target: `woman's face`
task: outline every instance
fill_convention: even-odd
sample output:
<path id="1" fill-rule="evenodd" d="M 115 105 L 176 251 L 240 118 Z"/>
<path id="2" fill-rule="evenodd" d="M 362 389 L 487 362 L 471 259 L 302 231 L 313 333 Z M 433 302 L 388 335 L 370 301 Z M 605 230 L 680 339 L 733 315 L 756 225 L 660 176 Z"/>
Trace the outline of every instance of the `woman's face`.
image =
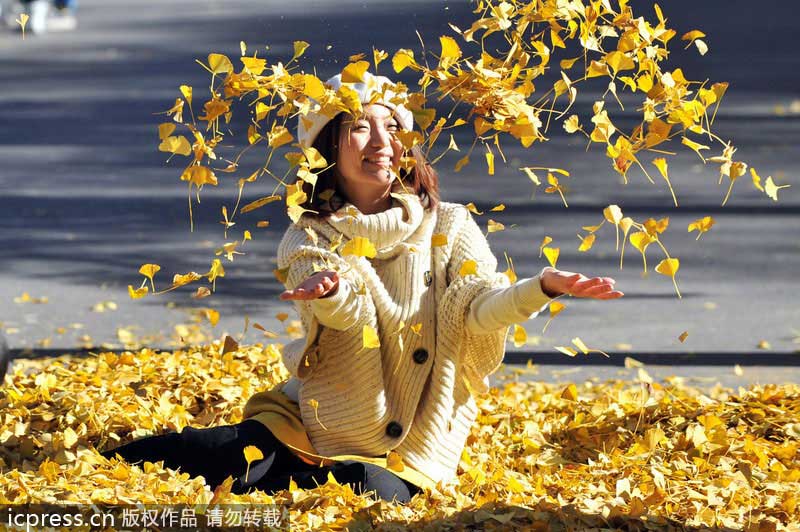
<path id="1" fill-rule="evenodd" d="M 345 118 L 341 129 L 335 170 L 339 179 L 343 179 L 347 187 L 388 189 L 396 176 L 393 168 L 398 168 L 402 152 L 402 146 L 393 134 L 400 129 L 397 120 L 393 117 L 390 109 L 380 104 L 370 104 L 365 107 L 363 115 L 353 120 Z"/>

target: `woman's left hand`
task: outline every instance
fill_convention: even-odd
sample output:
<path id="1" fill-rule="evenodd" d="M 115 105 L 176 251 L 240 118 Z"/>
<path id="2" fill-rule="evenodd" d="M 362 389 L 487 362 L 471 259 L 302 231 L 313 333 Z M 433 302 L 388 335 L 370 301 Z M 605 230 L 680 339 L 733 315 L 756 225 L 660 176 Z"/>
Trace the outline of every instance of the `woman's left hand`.
<path id="1" fill-rule="evenodd" d="M 615 279 L 608 277 L 588 277 L 580 273 L 561 271 L 554 268 L 546 268 L 540 279 L 542 289 L 545 294 L 552 298 L 565 294 L 581 298 L 604 299 L 615 299 L 624 296 L 622 292 L 614 289 Z"/>

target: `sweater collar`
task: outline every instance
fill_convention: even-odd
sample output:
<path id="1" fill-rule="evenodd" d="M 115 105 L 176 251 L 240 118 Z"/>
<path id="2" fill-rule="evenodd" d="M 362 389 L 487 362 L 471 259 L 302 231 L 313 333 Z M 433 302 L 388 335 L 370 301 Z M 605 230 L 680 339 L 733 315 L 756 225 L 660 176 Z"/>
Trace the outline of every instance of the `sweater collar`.
<path id="1" fill-rule="evenodd" d="M 392 198 L 392 206 L 385 211 L 372 214 L 364 214 L 356 207 L 349 202 L 332 214 L 328 219 L 329 224 L 349 239 L 359 236 L 369 239 L 379 252 L 388 252 L 398 244 L 402 243 L 418 229 L 424 217 L 424 209 L 418 196 L 413 193 L 394 192 L 390 194 Z"/>

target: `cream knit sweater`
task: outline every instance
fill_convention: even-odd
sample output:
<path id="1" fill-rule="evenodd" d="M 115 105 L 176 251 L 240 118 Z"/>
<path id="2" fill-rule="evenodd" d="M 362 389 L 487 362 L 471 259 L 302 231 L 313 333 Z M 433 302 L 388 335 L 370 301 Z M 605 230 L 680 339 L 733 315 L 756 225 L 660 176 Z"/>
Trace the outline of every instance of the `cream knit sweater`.
<path id="1" fill-rule="evenodd" d="M 538 276 L 510 285 L 508 277 L 496 271 L 497 263 L 482 232 L 463 205 L 442 202 L 435 211 L 425 210 L 415 194 L 395 193 L 392 209 L 366 216 L 349 204 L 326 219 L 305 216 L 288 229 L 278 248 L 278 267 L 287 271 L 286 288 L 293 288 L 316 271 L 332 268 L 341 276 L 336 295 L 311 301 L 295 301 L 307 337 L 285 345 L 282 360 L 293 377 L 282 390 L 298 403 L 309 438 L 319 455 L 332 456 L 347 454 L 383 456 L 392 449 L 401 455 L 405 463 L 435 481 L 453 481 L 468 432 L 478 413 L 473 394 L 488 391 L 488 376 L 498 368 L 504 356 L 507 327 L 535 315 L 550 300 L 541 290 Z M 346 242 L 357 236 L 369 238 L 378 251 L 374 259 L 338 254 Z M 377 331 L 381 347 L 364 349 L 362 334 L 365 324 Z M 460 268 L 469 259 L 477 264 L 477 275 L 460 276 Z M 446 244 L 432 247 L 432 235 L 446 235 Z"/>

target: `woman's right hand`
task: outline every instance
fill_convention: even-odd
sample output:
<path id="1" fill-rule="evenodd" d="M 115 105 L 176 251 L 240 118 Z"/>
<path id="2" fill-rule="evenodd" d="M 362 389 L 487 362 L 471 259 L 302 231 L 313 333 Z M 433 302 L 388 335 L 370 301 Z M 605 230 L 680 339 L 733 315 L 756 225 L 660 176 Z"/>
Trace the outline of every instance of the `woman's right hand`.
<path id="1" fill-rule="evenodd" d="M 307 278 L 292 290 L 286 290 L 279 295 L 280 300 L 310 300 L 328 297 L 335 295 L 338 290 L 339 282 L 339 275 L 334 271 L 320 271 Z"/>

